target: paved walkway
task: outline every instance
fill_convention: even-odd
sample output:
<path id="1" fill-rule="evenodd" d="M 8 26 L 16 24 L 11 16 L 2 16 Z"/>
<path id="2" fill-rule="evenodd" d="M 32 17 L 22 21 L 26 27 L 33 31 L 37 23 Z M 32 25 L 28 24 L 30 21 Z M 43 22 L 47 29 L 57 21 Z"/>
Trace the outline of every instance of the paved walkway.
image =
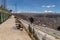
<path id="1" fill-rule="evenodd" d="M 30 38 L 25 30 L 22 31 L 15 29 L 15 20 L 13 15 L 12 17 L 0 25 L 0 40 L 31 40 L 31 38 Z"/>

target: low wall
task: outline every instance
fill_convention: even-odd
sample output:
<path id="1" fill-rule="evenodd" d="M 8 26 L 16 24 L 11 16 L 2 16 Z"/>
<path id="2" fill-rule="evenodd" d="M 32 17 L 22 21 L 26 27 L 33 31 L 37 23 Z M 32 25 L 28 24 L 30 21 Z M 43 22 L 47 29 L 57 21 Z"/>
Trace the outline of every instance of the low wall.
<path id="1" fill-rule="evenodd" d="M 24 20 L 20 20 L 24 26 L 25 26 L 28 31 L 29 31 L 29 25 L 30 25 L 31 31 L 33 35 L 36 39 L 37 40 L 60 40 L 60 32 L 53 29 L 52 29 L 45 27 L 40 26 L 33 24 L 31 24 L 28 22 Z"/>

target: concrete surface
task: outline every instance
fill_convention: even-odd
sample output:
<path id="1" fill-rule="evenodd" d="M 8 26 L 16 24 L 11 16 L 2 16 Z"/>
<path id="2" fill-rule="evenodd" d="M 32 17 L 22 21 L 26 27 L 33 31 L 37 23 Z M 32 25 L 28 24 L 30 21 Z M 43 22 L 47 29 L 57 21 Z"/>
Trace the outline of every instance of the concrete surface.
<path id="1" fill-rule="evenodd" d="M 15 20 L 13 15 L 12 17 L 8 19 L 8 20 L 1 24 L 0 25 L 0 40 L 31 40 L 31 39 L 25 30 L 21 31 L 16 29 L 15 26 Z"/>

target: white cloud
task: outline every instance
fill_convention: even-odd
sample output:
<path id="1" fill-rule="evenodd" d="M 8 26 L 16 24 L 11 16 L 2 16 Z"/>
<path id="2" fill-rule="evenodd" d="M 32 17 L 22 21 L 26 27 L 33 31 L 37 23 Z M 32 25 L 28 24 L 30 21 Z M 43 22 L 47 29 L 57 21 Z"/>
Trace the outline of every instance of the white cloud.
<path id="1" fill-rule="evenodd" d="M 42 12 L 34 11 L 25 11 L 23 12 L 30 13 L 40 13 Z"/>
<path id="2" fill-rule="evenodd" d="M 53 7 L 50 5 L 45 6 L 48 8 Z"/>
<path id="3" fill-rule="evenodd" d="M 17 11 L 17 13 L 20 13 L 22 11 Z"/>
<path id="4" fill-rule="evenodd" d="M 44 5 L 41 7 L 52 8 L 56 6 L 57 5 Z"/>
<path id="5" fill-rule="evenodd" d="M 44 4 L 42 7 L 46 7 Z"/>
<path id="6" fill-rule="evenodd" d="M 47 11 L 50 12 L 54 12 L 52 11 Z"/>
<path id="7" fill-rule="evenodd" d="M 46 9 L 44 12 L 48 12 Z"/>
<path id="8" fill-rule="evenodd" d="M 21 10 L 17 11 L 17 13 L 40 13 L 42 12 L 36 11 L 19 11 Z M 13 13 L 14 13 L 14 12 L 13 11 Z"/>
<path id="9" fill-rule="evenodd" d="M 55 5 L 52 5 L 52 7 L 55 7 Z"/>
<path id="10" fill-rule="evenodd" d="M 43 12 L 54 12 L 50 10 L 48 10 L 50 11 L 46 10 Z"/>

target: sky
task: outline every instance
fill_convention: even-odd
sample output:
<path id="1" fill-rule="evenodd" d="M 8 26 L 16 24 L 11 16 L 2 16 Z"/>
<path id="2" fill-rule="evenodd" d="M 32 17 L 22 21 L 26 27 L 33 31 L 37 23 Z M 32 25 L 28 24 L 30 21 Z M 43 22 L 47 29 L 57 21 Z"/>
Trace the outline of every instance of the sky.
<path id="1" fill-rule="evenodd" d="M 14 13 L 15 12 L 36 12 L 34 13 L 39 12 L 37 13 L 42 12 L 55 12 L 60 13 L 60 0 L 6 0 L 6 5 L 7 9 L 12 9 Z M 1 1 L 3 0 L 0 0 L 0 5 L 2 2 Z"/>

